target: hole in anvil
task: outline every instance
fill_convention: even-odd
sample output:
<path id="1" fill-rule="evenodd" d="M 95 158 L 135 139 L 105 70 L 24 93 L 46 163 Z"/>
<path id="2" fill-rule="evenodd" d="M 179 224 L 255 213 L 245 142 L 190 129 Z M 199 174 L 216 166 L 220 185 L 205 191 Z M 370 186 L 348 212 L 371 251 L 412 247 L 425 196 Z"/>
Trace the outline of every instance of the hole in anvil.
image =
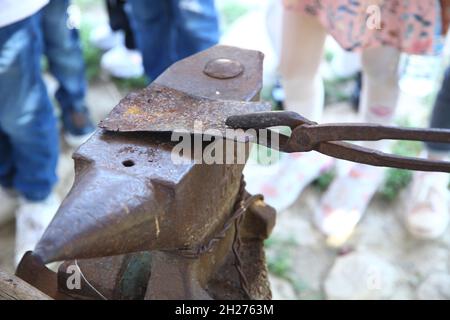
<path id="1" fill-rule="evenodd" d="M 126 160 L 122 162 L 123 166 L 128 167 L 133 167 L 135 165 L 134 161 L 130 160 Z"/>

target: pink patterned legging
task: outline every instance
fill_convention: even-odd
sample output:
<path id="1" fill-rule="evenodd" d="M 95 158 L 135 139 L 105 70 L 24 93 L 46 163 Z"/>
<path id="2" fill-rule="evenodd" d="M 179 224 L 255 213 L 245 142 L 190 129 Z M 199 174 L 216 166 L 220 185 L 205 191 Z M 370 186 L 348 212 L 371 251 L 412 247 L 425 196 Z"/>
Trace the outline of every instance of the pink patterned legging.
<path id="1" fill-rule="evenodd" d="M 327 33 L 325 29 L 315 17 L 284 9 L 282 46 L 280 70 L 286 94 L 286 106 L 288 110 L 295 111 L 315 121 L 320 121 L 323 108 L 323 84 L 318 71 L 323 55 L 324 44 Z M 360 110 L 361 121 L 387 124 L 392 121 L 398 98 L 398 78 L 397 69 L 400 55 L 400 51 L 394 47 L 383 46 L 374 48 L 362 50 L 363 86 Z M 370 143 L 366 146 L 376 147 L 383 147 L 384 145 Z"/>

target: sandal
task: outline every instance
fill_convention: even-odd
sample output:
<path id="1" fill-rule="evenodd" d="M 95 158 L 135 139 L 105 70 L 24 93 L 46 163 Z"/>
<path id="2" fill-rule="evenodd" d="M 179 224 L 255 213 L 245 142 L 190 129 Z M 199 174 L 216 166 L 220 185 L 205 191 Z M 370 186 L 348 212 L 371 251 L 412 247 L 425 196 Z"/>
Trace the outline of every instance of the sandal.
<path id="1" fill-rule="evenodd" d="M 449 205 L 448 174 L 442 173 L 419 172 L 414 175 L 413 183 L 409 195 L 409 199 L 405 216 L 405 225 L 408 231 L 414 236 L 420 239 L 436 239 L 445 233 L 450 220 Z"/>
<path id="2" fill-rule="evenodd" d="M 347 173 L 335 179 L 323 197 L 314 217 L 315 223 L 319 230 L 327 236 L 327 243 L 331 246 L 340 246 L 346 242 L 351 235 L 367 208 L 373 196 L 384 179 L 383 168 L 374 167 L 358 164 L 353 166 Z"/>

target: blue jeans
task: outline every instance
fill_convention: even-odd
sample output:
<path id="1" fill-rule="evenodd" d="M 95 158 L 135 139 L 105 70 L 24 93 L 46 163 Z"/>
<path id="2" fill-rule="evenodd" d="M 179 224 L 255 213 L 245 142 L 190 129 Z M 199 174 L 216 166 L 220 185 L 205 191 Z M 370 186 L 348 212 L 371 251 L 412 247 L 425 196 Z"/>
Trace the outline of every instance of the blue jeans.
<path id="1" fill-rule="evenodd" d="M 27 199 L 36 201 L 43 200 L 49 195 L 56 181 L 56 169 L 58 154 L 58 136 L 56 122 L 51 104 L 42 78 L 40 62 L 41 54 L 41 42 L 40 21 L 38 14 L 31 17 L 5 27 L 0 28 L 0 173 L 0 184 L 5 187 L 13 187 Z"/>
<path id="2" fill-rule="evenodd" d="M 155 79 L 173 63 L 212 46 L 218 42 L 219 38 L 218 18 L 213 0 L 129 0 L 129 11 L 131 23 L 135 33 L 137 44 L 143 54 L 144 66 L 147 75 L 151 80 Z"/>
<path id="3" fill-rule="evenodd" d="M 44 52 L 48 60 L 50 72 L 58 81 L 59 87 L 55 96 L 62 109 L 63 113 L 75 111 L 80 112 L 85 112 L 85 100 L 87 84 L 85 76 L 85 68 L 83 56 L 77 29 L 68 27 L 68 15 L 67 11 L 70 1 L 68 0 L 51 0 L 48 5 L 43 8 L 41 12 L 42 16 L 42 29 L 44 45 Z"/>
<path id="4" fill-rule="evenodd" d="M 430 127 L 435 128 L 450 129 L 450 66 L 446 71 L 442 85 L 435 102 L 432 115 Z M 428 149 L 434 151 L 450 151 L 450 143 L 427 143 Z"/>

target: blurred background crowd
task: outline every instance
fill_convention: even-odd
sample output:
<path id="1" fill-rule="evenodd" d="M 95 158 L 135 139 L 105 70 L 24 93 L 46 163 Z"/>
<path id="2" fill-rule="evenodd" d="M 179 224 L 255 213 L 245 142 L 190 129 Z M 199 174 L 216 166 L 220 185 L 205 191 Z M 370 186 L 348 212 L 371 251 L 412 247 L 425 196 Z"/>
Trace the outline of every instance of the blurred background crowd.
<path id="1" fill-rule="evenodd" d="M 422 127 L 450 128 L 450 74 L 446 36 L 450 6 L 446 1 L 369 0 L 358 2 L 346 0 L 167 0 L 155 1 L 133 0 L 30 0 L 24 1 L 0 0 L 0 267 L 12 270 L 25 251 L 33 248 L 71 186 L 73 175 L 71 153 L 93 133 L 97 124 L 128 92 L 145 87 L 173 63 L 219 43 L 259 50 L 265 53 L 263 99 L 273 102 L 273 108 L 295 111 L 316 122 L 364 122 Z M 278 224 L 272 237 L 267 242 L 268 259 L 275 298 L 303 299 L 346 298 L 378 299 L 383 298 L 450 298 L 449 174 L 377 168 L 340 161 L 315 153 L 277 155 L 271 163 L 260 163 L 260 155 L 271 151 L 255 146 L 245 173 L 249 192 L 263 194 L 266 201 L 278 210 Z M 393 143 L 383 141 L 367 143 L 363 146 L 407 156 L 419 156 L 435 160 L 447 160 L 450 144 L 424 144 L 406 141 Z"/>

